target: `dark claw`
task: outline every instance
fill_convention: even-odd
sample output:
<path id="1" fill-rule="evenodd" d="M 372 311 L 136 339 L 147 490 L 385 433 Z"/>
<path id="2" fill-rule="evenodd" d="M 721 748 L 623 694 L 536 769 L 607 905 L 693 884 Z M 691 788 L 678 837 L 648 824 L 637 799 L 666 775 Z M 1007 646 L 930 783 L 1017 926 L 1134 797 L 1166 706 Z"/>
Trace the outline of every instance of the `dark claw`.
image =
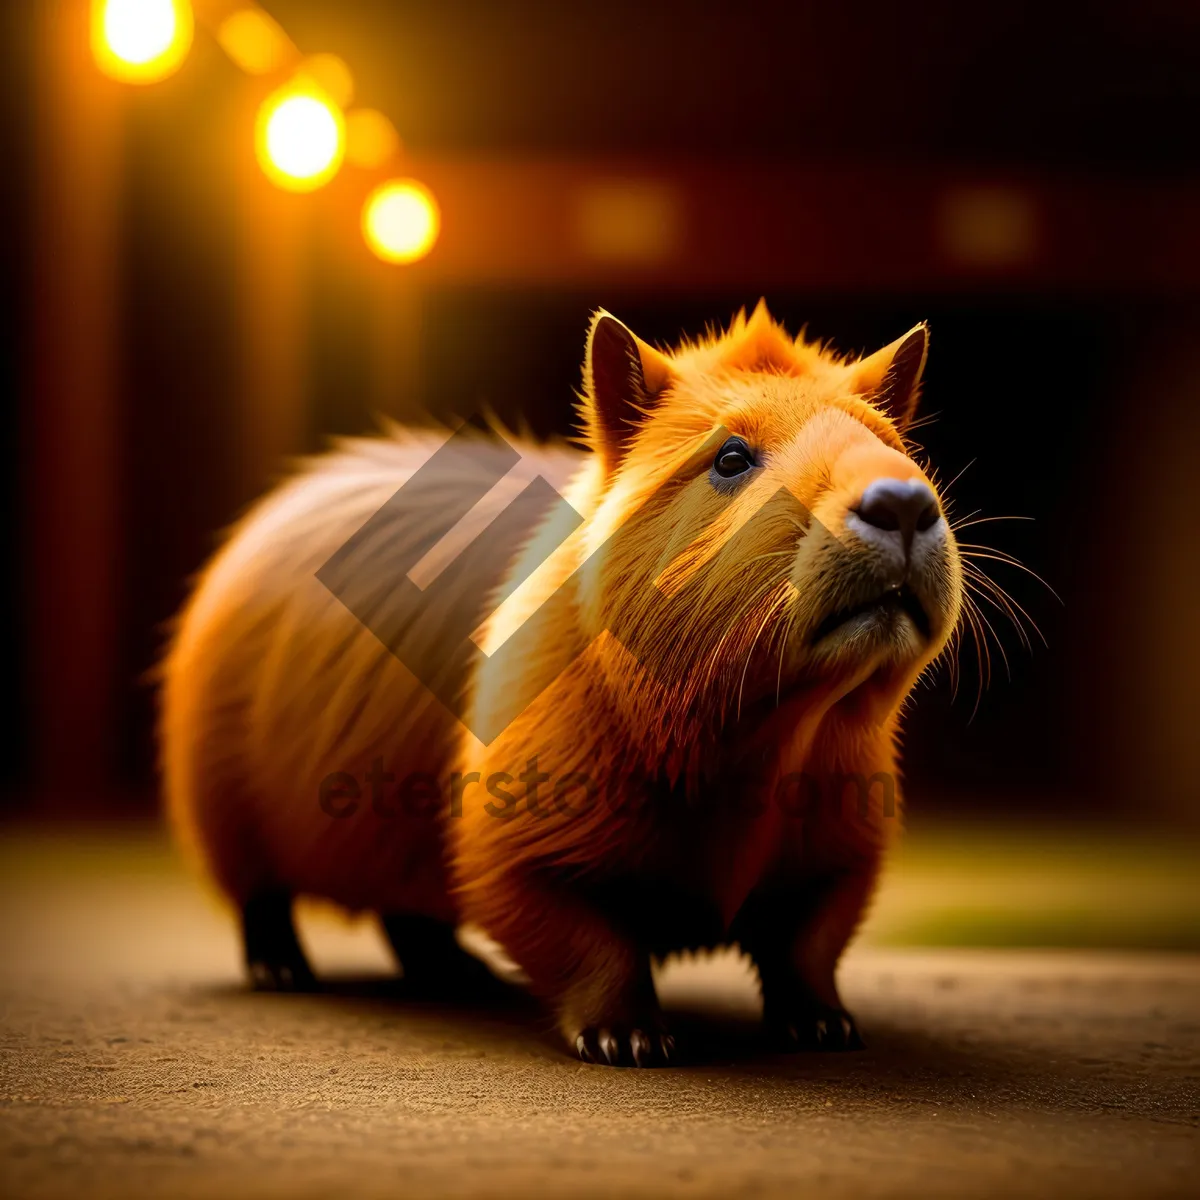
<path id="1" fill-rule="evenodd" d="M 651 1044 L 647 1035 L 640 1030 L 634 1030 L 630 1037 L 630 1047 L 635 1066 L 642 1067 L 650 1065 L 651 1057 Z"/>
<path id="2" fill-rule="evenodd" d="M 599 1033 L 599 1047 L 610 1065 L 619 1065 L 621 1056 L 619 1043 L 609 1030 L 605 1029 Z"/>

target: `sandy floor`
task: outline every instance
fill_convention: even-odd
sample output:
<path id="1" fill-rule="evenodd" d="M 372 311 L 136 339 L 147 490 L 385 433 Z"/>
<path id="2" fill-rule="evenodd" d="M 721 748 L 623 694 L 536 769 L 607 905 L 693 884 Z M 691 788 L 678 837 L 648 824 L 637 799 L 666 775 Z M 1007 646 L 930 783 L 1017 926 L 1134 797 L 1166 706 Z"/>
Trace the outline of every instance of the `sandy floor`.
<path id="1" fill-rule="evenodd" d="M 470 1010 L 415 1004 L 381 974 L 388 961 L 373 931 L 311 922 L 306 931 L 319 968 L 338 980 L 331 994 L 311 997 L 257 996 L 242 989 L 231 925 L 189 882 L 133 855 L 118 874 L 65 853 L 0 879 L 0 1001 L 3 1011 L 0 1069 L 0 1190 L 6 1196 L 222 1196 L 632 1194 L 882 1196 L 1169 1196 L 1193 1194 L 1200 1162 L 1200 960 L 1193 956 L 1050 952 L 858 950 L 846 963 L 843 988 L 871 1044 L 866 1053 L 844 1056 L 767 1056 L 755 1042 L 754 989 L 745 966 L 731 956 L 667 969 L 661 984 L 692 1050 L 692 1065 L 656 1073 L 583 1066 L 563 1054 L 538 1015 L 518 998 Z"/>

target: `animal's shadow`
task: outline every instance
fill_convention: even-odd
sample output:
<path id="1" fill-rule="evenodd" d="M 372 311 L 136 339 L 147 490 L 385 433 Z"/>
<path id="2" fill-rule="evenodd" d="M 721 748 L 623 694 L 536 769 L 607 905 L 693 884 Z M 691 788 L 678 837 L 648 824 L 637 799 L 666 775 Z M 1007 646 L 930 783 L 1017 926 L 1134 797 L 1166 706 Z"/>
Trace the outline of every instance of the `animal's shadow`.
<path id="1" fill-rule="evenodd" d="M 665 1087 L 672 1078 L 682 1087 L 697 1074 L 743 1084 L 769 1080 L 819 1084 L 843 1095 L 846 1100 L 897 1101 L 935 1106 L 969 1103 L 986 1094 L 994 1104 L 1038 1093 L 1044 1111 L 1069 1111 L 1084 1098 L 1098 1099 L 1105 1086 L 1087 1062 L 1066 1056 L 1051 1060 L 1026 1048 L 1017 1052 L 1006 1037 L 966 1038 L 961 1029 L 940 1030 L 935 1024 L 904 1023 L 873 1010 L 863 1023 L 867 1049 L 841 1053 L 781 1053 L 769 1043 L 755 1014 L 691 1004 L 666 1008 L 682 1053 L 674 1069 L 652 1072 Z M 526 1064 L 538 1059 L 589 1071 L 622 1071 L 611 1067 L 585 1067 L 568 1054 L 547 1015 L 527 992 L 500 980 L 466 994 L 433 997 L 416 991 L 400 977 L 334 976 L 323 982 L 320 991 L 294 996 L 259 996 L 247 988 L 222 987 L 221 996 L 247 1003 L 278 1001 L 329 1017 L 341 1012 L 360 1021 L 379 1020 L 381 1036 L 397 1035 L 397 1055 L 403 1055 L 411 1035 L 446 1037 L 496 1058 L 517 1055 Z"/>

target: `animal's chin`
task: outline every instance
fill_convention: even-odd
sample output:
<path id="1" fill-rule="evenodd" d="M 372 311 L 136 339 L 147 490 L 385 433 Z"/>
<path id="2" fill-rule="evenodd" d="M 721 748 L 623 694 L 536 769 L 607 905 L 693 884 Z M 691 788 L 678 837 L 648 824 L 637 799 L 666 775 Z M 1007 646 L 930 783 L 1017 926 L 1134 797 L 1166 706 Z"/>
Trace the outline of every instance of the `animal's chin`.
<path id="1" fill-rule="evenodd" d="M 830 612 L 807 632 L 799 630 L 787 656 L 772 675 L 770 691 L 775 702 L 869 670 L 869 678 L 890 679 L 898 670 L 905 675 L 911 664 L 929 656 L 934 647 L 933 620 L 915 592 L 906 586 L 882 589 L 870 598 Z"/>
<path id="2" fill-rule="evenodd" d="M 866 599 L 831 612 L 818 623 L 808 639 L 810 650 L 824 660 L 857 660 L 878 655 L 895 660 L 919 657 L 930 646 L 932 639 L 932 624 L 929 614 L 914 591 L 906 585 L 885 589 Z"/>
<path id="3" fill-rule="evenodd" d="M 914 589 L 906 585 L 880 588 L 868 598 L 830 612 L 808 629 L 795 629 L 781 658 L 755 663 L 756 670 L 740 672 L 737 710 L 739 722 L 752 724 L 758 714 L 770 712 L 808 695 L 821 695 L 829 686 L 837 689 L 851 681 L 853 694 L 887 696 L 911 677 L 913 666 L 930 658 L 937 650 L 939 620 L 932 618 Z"/>
<path id="4" fill-rule="evenodd" d="M 890 587 L 858 603 L 832 611 L 817 626 L 810 637 L 810 643 L 814 645 L 836 637 L 855 637 L 874 633 L 886 636 L 907 626 L 919 636 L 923 643 L 931 639 L 931 621 L 925 608 L 912 588 L 905 584 L 897 587 Z"/>

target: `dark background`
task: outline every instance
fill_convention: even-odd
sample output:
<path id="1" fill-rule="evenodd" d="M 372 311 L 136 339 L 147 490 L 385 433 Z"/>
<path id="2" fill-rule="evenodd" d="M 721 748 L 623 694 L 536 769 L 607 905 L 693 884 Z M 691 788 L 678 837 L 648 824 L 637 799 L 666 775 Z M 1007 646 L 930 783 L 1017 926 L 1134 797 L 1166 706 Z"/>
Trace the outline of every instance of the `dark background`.
<path id="1" fill-rule="evenodd" d="M 287 450 L 318 449 L 328 434 L 369 431 L 374 415 L 466 414 L 483 403 L 542 432 L 567 431 L 589 311 L 603 304 L 649 340 L 673 341 L 766 296 L 776 317 L 849 351 L 876 348 L 925 318 L 934 330 L 924 409 L 940 415 L 920 436 L 946 480 L 969 466 L 953 490 L 958 511 L 1034 517 L 970 531 L 1030 564 L 1062 598 L 1010 567 L 993 572 L 1040 625 L 1049 644 L 1028 653 L 994 612 L 1012 680 L 997 659 L 991 685 L 975 712 L 978 671 L 967 652 L 957 700 L 944 679 L 923 692 L 908 725 L 906 763 L 913 810 L 1195 822 L 1200 811 L 1200 757 L 1194 739 L 1200 647 L 1194 519 L 1200 500 L 1193 463 L 1200 434 L 1200 190 L 1200 8 L 1184 0 L 1118 4 L 560 4 L 274 0 L 265 5 L 304 51 L 336 51 L 353 67 L 361 99 L 394 119 L 414 164 L 439 161 L 622 163 L 668 174 L 696 162 L 730 177 L 775 180 L 772 214 L 789 211 L 778 195 L 800 178 L 789 245 L 854 247 L 866 225 L 916 204 L 904 181 L 949 177 L 1069 196 L 1053 228 L 1075 232 L 1067 260 L 1049 235 L 1018 270 L 924 268 L 923 229 L 895 220 L 884 243 L 840 285 L 836 270 L 806 271 L 802 248 L 766 281 L 747 271 L 578 272 L 551 282 L 420 267 L 402 279 L 398 308 L 380 310 L 378 278 L 329 233 L 355 183 L 346 173 L 309 206 L 296 266 L 301 412 Z M 146 680 L 187 584 L 224 527 L 265 481 L 239 458 L 237 425 L 247 394 L 242 164 L 245 82 L 203 29 L 177 77 L 121 96 L 113 252 L 112 556 L 112 667 L 103 763 L 38 728 L 73 683 L 47 649 L 64 623 L 87 622 L 93 602 L 37 554 L 45 499 L 63 484 L 34 444 L 46 436 L 41 355 L 72 353 L 71 316 L 37 300 L 44 276 L 69 274 L 47 215 L 38 76 L 45 5 L 5 5 L 3 81 L 11 149 L 3 199 L 10 315 L 4 345 L 3 592 L 12 609 L 0 638 L 9 713 L 0 768 L 16 808 L 100 815 L 151 810 L 153 802 L 152 689 Z M 824 225 L 810 216 L 824 180 L 859 169 L 887 184 Z M 402 371 L 373 372 L 391 311 L 404 320 Z M 1157 237 L 1190 212 L 1193 236 L 1165 255 Z M 35 327 L 50 312 L 63 334 L 51 343 Z M 721 256 L 729 247 L 698 243 L 690 254 Z"/>

